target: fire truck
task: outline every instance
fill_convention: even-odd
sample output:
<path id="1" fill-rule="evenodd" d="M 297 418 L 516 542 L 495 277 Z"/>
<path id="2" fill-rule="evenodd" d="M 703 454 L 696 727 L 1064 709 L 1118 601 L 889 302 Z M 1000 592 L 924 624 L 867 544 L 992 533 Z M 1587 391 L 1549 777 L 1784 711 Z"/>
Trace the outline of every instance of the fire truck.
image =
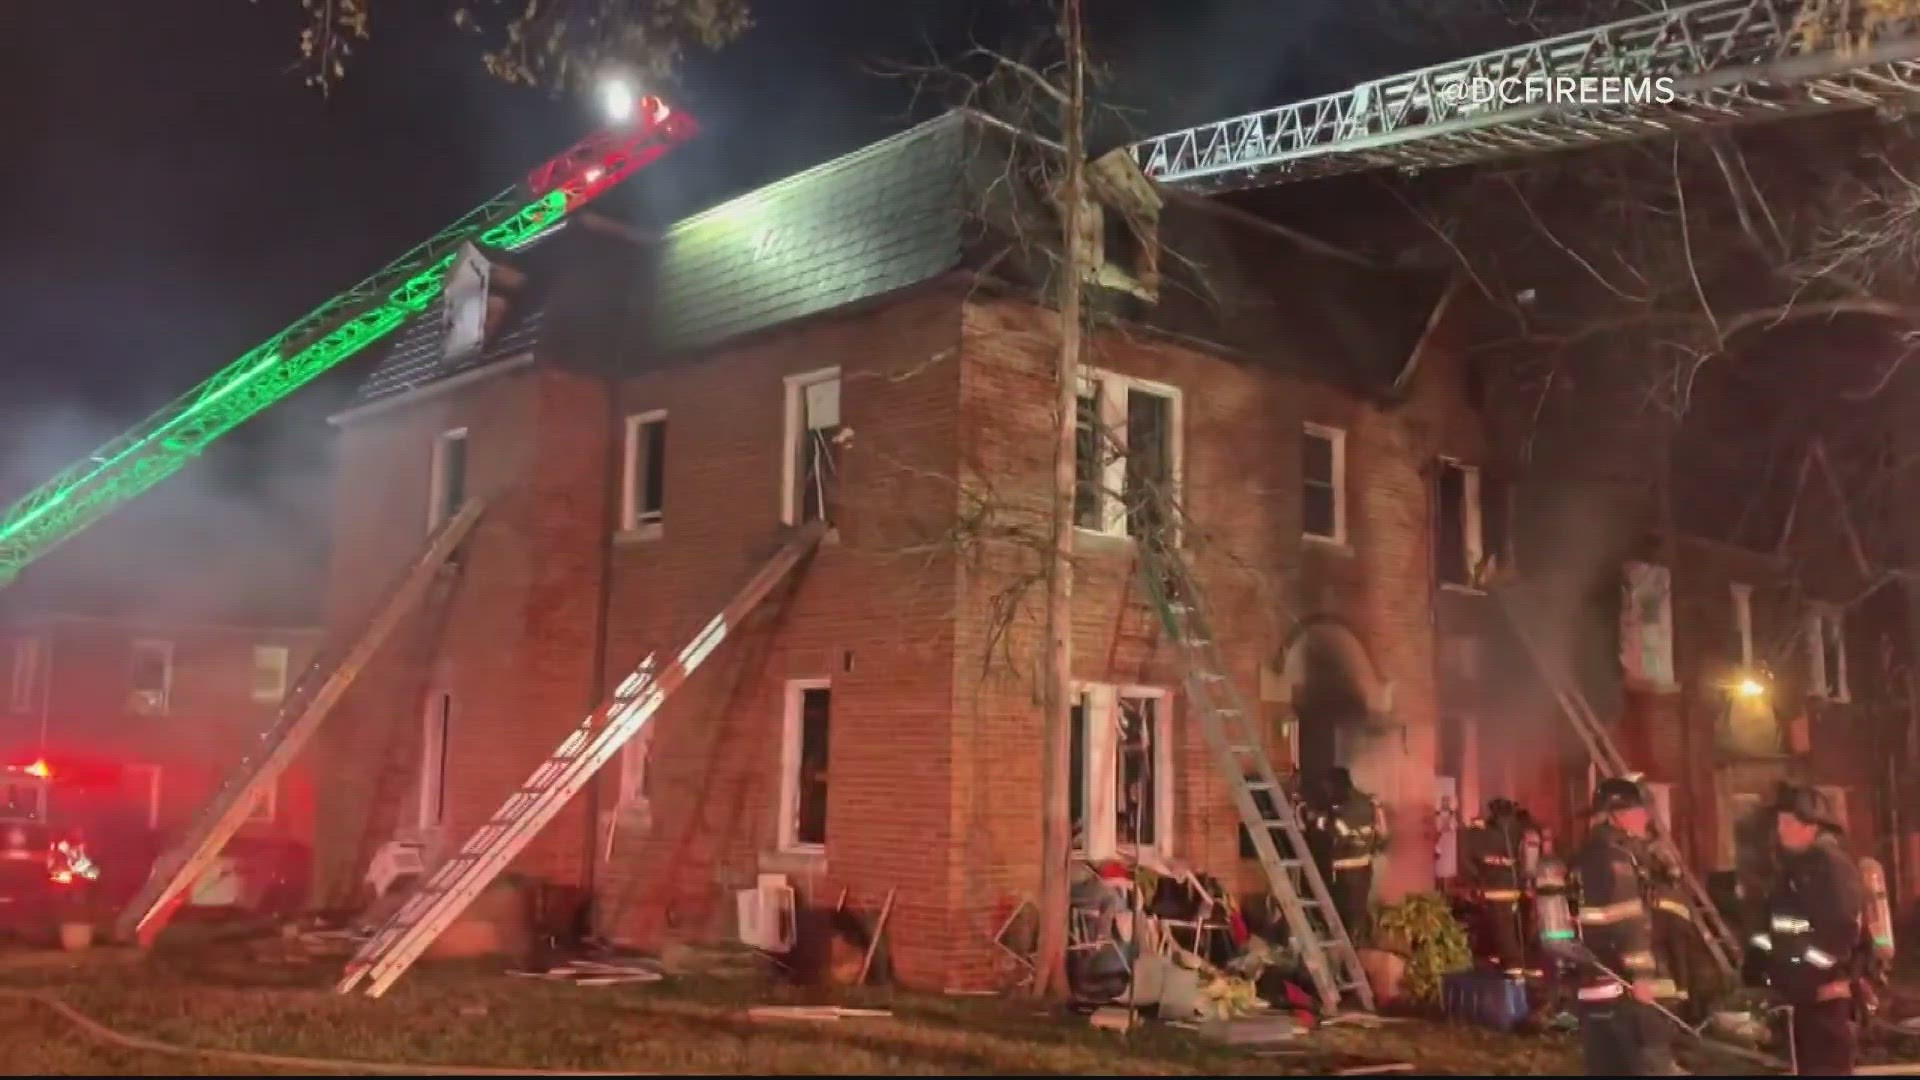
<path id="1" fill-rule="evenodd" d="M 27 765 L 0 765 L 0 931 L 31 932 L 82 906 L 94 917 L 103 917 L 129 901 L 143 884 L 157 858 L 176 837 L 150 826 L 148 807 L 129 807 L 126 768 L 115 765 L 37 760 Z M 311 863 L 305 846 L 281 837 L 236 837 L 190 891 L 186 905 L 203 913 L 279 915 L 296 911 L 305 901 Z"/>

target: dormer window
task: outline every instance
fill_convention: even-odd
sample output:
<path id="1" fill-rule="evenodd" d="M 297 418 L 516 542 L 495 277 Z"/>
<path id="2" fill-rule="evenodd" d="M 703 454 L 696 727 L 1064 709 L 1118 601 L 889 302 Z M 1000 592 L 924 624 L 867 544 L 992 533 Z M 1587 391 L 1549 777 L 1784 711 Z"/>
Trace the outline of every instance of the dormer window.
<path id="1" fill-rule="evenodd" d="M 490 264 L 474 247 L 468 246 L 462 250 L 447 274 L 443 312 L 443 356 L 453 358 L 477 350 L 484 341 L 488 326 Z"/>
<path id="2" fill-rule="evenodd" d="M 1089 209 L 1094 221 L 1087 238 L 1097 246 L 1092 255 L 1094 284 L 1126 293 L 1151 303 L 1157 300 L 1159 287 L 1158 232 L 1162 202 L 1158 193 L 1123 148 L 1089 163 L 1089 185 L 1093 199 Z"/>

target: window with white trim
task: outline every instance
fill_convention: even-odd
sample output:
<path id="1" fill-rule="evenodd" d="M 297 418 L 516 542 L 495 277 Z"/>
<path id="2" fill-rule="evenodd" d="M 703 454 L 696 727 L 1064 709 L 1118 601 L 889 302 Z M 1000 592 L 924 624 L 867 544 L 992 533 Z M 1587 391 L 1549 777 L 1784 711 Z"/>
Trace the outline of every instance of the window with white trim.
<path id="1" fill-rule="evenodd" d="M 1302 447 L 1302 534 L 1309 539 L 1343 545 L 1347 543 L 1345 432 L 1340 429 L 1308 422 L 1304 427 Z"/>
<path id="2" fill-rule="evenodd" d="M 174 651 L 172 642 L 161 640 L 136 640 L 131 647 L 128 705 L 129 711 L 142 715 L 166 715 L 169 710 L 174 671 Z"/>
<path id="3" fill-rule="evenodd" d="M 7 643 L 8 673 L 7 711 L 15 713 L 28 713 L 36 710 L 40 704 L 41 684 L 45 674 L 45 650 L 41 641 L 34 639 L 22 639 Z"/>
<path id="4" fill-rule="evenodd" d="M 253 647 L 252 658 L 251 698 L 255 704 L 276 705 L 284 699 L 287 687 L 290 652 L 286 646 L 261 645 Z"/>
<path id="5" fill-rule="evenodd" d="M 1178 504 L 1182 440 L 1181 394 L 1176 388 L 1103 371 L 1084 369 L 1080 377 L 1076 423 L 1076 456 L 1075 525 L 1081 529 L 1108 535 L 1138 537 L 1150 534 Z"/>
<path id="6" fill-rule="evenodd" d="M 787 684 L 784 704 L 779 835 L 780 848 L 789 851 L 823 851 L 827 841 L 832 688 L 829 680 L 793 680 Z"/>
<path id="7" fill-rule="evenodd" d="M 432 450 L 429 516 L 428 529 L 437 528 L 456 513 L 467 498 L 468 444 L 468 430 L 461 428 L 445 432 L 436 439 Z"/>
<path id="8" fill-rule="evenodd" d="M 1163 689 L 1084 684 L 1072 709 L 1069 810 L 1075 849 L 1090 858 L 1102 858 L 1121 852 L 1149 852 L 1164 856 L 1171 852 L 1173 825 L 1173 760 L 1171 751 L 1170 698 Z"/>
<path id="9" fill-rule="evenodd" d="M 1833 604 L 1817 603 L 1811 605 L 1807 619 L 1806 637 L 1809 665 L 1809 684 L 1813 697 L 1842 704 L 1849 700 L 1843 611 Z"/>
<path id="10" fill-rule="evenodd" d="M 442 349 L 444 357 L 455 358 L 476 350 L 483 344 L 486 332 L 491 263 L 471 247 L 464 250 L 447 272 L 442 304 Z"/>
<path id="11" fill-rule="evenodd" d="M 1752 602 L 1752 586 L 1739 582 L 1733 582 L 1729 585 L 1735 649 L 1742 669 L 1750 669 L 1755 662 L 1754 646 Z"/>
<path id="12" fill-rule="evenodd" d="M 658 535 L 663 524 L 667 425 L 667 414 L 663 409 L 627 416 L 624 435 L 621 531 Z"/>
<path id="13" fill-rule="evenodd" d="M 1483 553 L 1480 469 L 1449 459 L 1441 459 L 1436 480 L 1437 512 L 1435 547 L 1436 573 L 1440 583 L 1460 588 L 1476 588 L 1480 584 Z"/>
<path id="14" fill-rule="evenodd" d="M 831 524 L 837 504 L 841 448 L 848 432 L 841 423 L 841 379 L 838 367 L 787 377 L 785 384 L 785 418 L 782 519 L 785 524 L 800 524 L 825 518 Z"/>

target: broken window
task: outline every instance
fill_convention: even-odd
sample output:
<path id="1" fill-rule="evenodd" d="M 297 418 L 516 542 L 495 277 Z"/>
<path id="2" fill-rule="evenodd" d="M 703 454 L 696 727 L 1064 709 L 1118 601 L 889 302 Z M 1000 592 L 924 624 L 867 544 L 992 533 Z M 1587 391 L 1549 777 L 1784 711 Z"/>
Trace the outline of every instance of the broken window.
<path id="1" fill-rule="evenodd" d="M 1177 525 L 1179 438 L 1178 392 L 1172 388 L 1107 373 L 1083 375 L 1079 394 L 1076 440 L 1075 524 L 1083 530 L 1141 538 L 1162 524 Z"/>
<path id="2" fill-rule="evenodd" d="M 467 430 L 459 429 L 444 433 L 435 442 L 431 466 L 429 529 L 436 528 L 457 513 L 467 496 Z"/>
<path id="3" fill-rule="evenodd" d="M 832 523 L 838 499 L 839 453 L 846 436 L 841 422 L 840 377 L 837 368 L 789 378 L 787 385 L 787 404 L 789 461 L 787 519 L 793 525 L 824 519 Z"/>
<path id="4" fill-rule="evenodd" d="M 1813 696 L 1840 704 L 1849 700 L 1845 648 L 1843 615 L 1839 608 L 1829 604 L 1815 604 L 1809 616 L 1807 636 L 1809 657 L 1810 685 Z"/>
<path id="5" fill-rule="evenodd" d="M 628 417 L 625 442 L 622 522 L 622 531 L 648 530 L 657 531 L 663 522 L 667 416 L 663 410 Z"/>
<path id="6" fill-rule="evenodd" d="M 284 698 L 287 686 L 289 659 L 289 650 L 282 646 L 254 646 L 253 654 L 251 697 L 256 704 L 278 704 Z"/>
<path id="7" fill-rule="evenodd" d="M 132 646 L 130 677 L 129 710 L 140 715 L 164 715 L 169 710 L 173 665 L 173 647 L 169 641 L 135 641 Z"/>
<path id="8" fill-rule="evenodd" d="M 482 345 L 487 327 L 490 263 L 469 247 L 448 271 L 443 303 L 443 326 L 442 349 L 444 357 L 455 358 L 476 350 Z"/>
<path id="9" fill-rule="evenodd" d="M 8 712 L 23 713 L 34 711 L 39 706 L 40 682 L 43 677 L 44 651 L 39 640 L 26 639 L 10 643 L 6 651 L 8 659 L 8 691 L 7 702 Z"/>
<path id="10" fill-rule="evenodd" d="M 1479 502 L 1479 474 L 1477 468 L 1442 459 L 1437 480 L 1437 515 L 1435 545 L 1436 573 L 1439 581 L 1444 584 L 1469 588 L 1478 586 L 1481 555 L 1481 516 Z"/>
<path id="11" fill-rule="evenodd" d="M 826 842 L 829 777 L 829 743 L 831 712 L 831 687 L 826 682 L 801 682 L 790 684 L 786 710 L 783 783 L 785 797 L 781 826 L 783 848 L 809 850 L 823 848 Z"/>
<path id="12" fill-rule="evenodd" d="M 1069 792 L 1069 811 L 1076 849 L 1095 859 L 1121 851 L 1168 850 L 1168 806 L 1171 795 L 1171 759 L 1163 720 L 1165 700 L 1160 691 L 1091 685 L 1073 707 L 1069 768 L 1074 779 Z"/>
<path id="13" fill-rule="evenodd" d="M 1302 533 L 1310 538 L 1344 544 L 1346 540 L 1344 431 L 1315 424 L 1307 424 L 1303 433 L 1302 454 Z"/>

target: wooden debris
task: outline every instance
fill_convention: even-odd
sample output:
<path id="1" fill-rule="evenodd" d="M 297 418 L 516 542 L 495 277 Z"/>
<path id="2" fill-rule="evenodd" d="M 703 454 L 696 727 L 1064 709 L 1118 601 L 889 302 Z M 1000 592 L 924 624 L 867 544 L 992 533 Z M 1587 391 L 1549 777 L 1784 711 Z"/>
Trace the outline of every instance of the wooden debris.
<path id="1" fill-rule="evenodd" d="M 1337 1070 L 1333 1075 L 1340 1076 L 1353 1076 L 1372 1075 L 1397 1072 L 1413 1072 L 1413 1065 L 1408 1062 L 1391 1062 L 1387 1063 L 1348 1067 Z"/>
<path id="2" fill-rule="evenodd" d="M 835 1021 L 845 1018 L 883 1018 L 892 1016 L 891 1010 L 851 1008 L 830 1005 L 818 1006 L 762 1006 L 749 1008 L 747 1015 L 753 1020 L 786 1020 Z"/>

